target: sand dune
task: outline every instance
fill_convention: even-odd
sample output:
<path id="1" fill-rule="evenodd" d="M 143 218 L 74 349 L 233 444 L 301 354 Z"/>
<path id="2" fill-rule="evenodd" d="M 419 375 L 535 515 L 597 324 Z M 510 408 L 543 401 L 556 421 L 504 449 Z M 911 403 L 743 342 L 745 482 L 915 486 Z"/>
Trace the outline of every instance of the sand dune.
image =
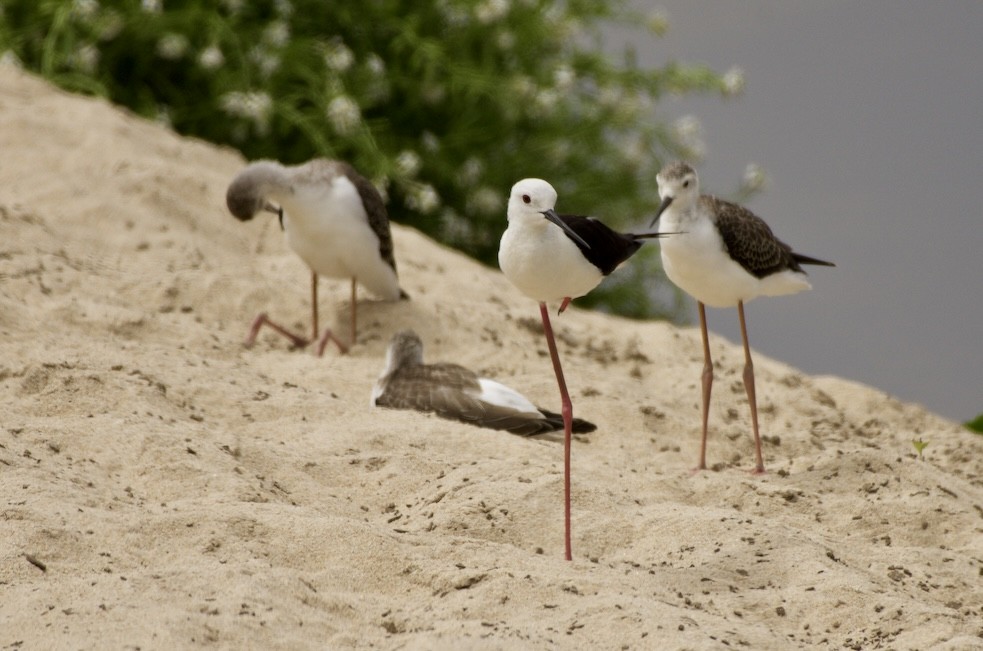
<path id="1" fill-rule="evenodd" d="M 287 250 L 273 218 L 240 224 L 223 207 L 226 184 L 245 162 L 237 153 L 176 135 L 101 102 L 66 94 L 10 67 L 0 66 L 0 642 L 2 649 L 80 648 L 689 649 L 730 648 L 983 649 L 983 441 L 955 424 L 868 387 L 833 377 L 810 377 L 759 354 L 755 359 L 768 475 L 751 477 L 753 447 L 740 375 L 744 355 L 728 341 L 711 340 L 718 366 L 708 458 L 715 470 L 690 475 L 698 449 L 700 347 L 698 331 L 572 310 L 554 321 L 577 414 L 598 424 L 598 432 L 576 439 L 573 452 L 573 563 L 562 561 L 562 446 L 554 439 L 527 439 L 411 412 L 370 409 L 368 397 L 392 332 L 411 327 L 423 336 L 428 360 L 457 362 L 508 383 L 548 409 L 559 402 L 535 307 L 500 275 L 408 228 L 393 227 L 401 281 L 414 300 L 391 305 L 364 298 L 359 307 L 362 339 L 349 356 L 290 351 L 285 340 L 267 332 L 250 351 L 240 345 L 252 317 L 263 308 L 287 324 L 307 327 L 309 278 L 304 265 Z M 347 282 L 322 282 L 322 313 L 346 332 Z M 910 441 L 920 437 L 930 443 L 920 460 Z"/>

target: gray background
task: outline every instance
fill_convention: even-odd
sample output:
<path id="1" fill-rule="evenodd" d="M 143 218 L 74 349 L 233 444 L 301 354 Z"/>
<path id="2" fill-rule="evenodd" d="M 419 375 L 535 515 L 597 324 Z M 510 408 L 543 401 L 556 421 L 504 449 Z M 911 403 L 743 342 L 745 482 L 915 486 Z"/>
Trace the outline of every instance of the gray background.
<path id="1" fill-rule="evenodd" d="M 749 337 L 753 348 L 812 374 L 833 374 L 867 383 L 962 422 L 983 411 L 983 272 L 980 268 L 983 231 L 983 5 L 980 1 L 899 3 L 889 0 L 744 0 L 740 2 L 666 1 L 650 5 L 666 8 L 670 30 L 661 38 L 616 29 L 606 35 L 610 44 L 635 43 L 642 66 L 663 66 L 667 60 L 706 64 L 721 72 L 737 64 L 745 71 L 747 84 L 741 97 L 666 98 L 658 105 L 659 119 L 669 121 L 688 113 L 703 121 L 706 158 L 697 166 L 704 192 L 724 195 L 736 190 L 748 161 L 761 165 L 770 180 L 764 192 L 749 200 L 748 207 L 769 222 L 776 234 L 800 252 L 836 262 L 838 268 L 808 267 L 814 290 L 793 296 L 757 299 L 747 306 Z M 740 334 L 736 310 L 708 309 L 710 330 L 738 342 Z"/>

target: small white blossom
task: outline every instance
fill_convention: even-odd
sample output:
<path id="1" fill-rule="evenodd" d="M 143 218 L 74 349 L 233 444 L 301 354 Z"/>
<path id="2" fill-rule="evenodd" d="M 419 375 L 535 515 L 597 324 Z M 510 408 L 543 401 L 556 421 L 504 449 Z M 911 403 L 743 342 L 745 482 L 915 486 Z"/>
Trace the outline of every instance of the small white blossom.
<path id="1" fill-rule="evenodd" d="M 381 76 L 385 74 L 386 68 L 384 60 L 376 53 L 370 53 L 365 60 L 365 65 L 370 73 L 376 76 Z"/>
<path id="2" fill-rule="evenodd" d="M 150 13 L 161 13 L 163 9 L 163 0 L 141 0 L 141 7 L 143 11 Z"/>
<path id="3" fill-rule="evenodd" d="M 561 165 L 567 163 L 572 152 L 571 143 L 564 139 L 557 139 L 550 144 L 547 150 L 547 154 L 550 160 L 553 165 Z"/>
<path id="4" fill-rule="evenodd" d="M 510 51 L 515 47 L 516 38 L 513 32 L 509 30 L 501 30 L 496 33 L 495 40 L 496 43 L 499 48 L 504 51 Z"/>
<path id="5" fill-rule="evenodd" d="M 249 56 L 252 61 L 256 64 L 262 76 L 268 78 L 279 68 L 281 62 L 280 57 L 270 51 L 263 46 L 257 45 L 250 51 Z"/>
<path id="6" fill-rule="evenodd" d="M 172 128 L 172 121 L 169 107 L 159 103 L 154 120 L 160 125 L 168 128 Z"/>
<path id="7" fill-rule="evenodd" d="M 474 14 L 478 22 L 486 25 L 499 20 L 505 16 L 509 10 L 509 4 L 508 0 L 484 0 L 475 7 Z"/>
<path id="8" fill-rule="evenodd" d="M 535 96 L 533 106 L 537 115 L 542 116 L 549 116 L 555 112 L 557 103 L 559 99 L 557 92 L 551 89 L 540 89 Z"/>
<path id="9" fill-rule="evenodd" d="M 86 44 L 74 52 L 71 58 L 72 65 L 77 69 L 85 73 L 90 74 L 94 73 L 98 66 L 100 55 L 99 51 L 93 44 Z"/>
<path id="10" fill-rule="evenodd" d="M 664 35 L 668 31 L 669 24 L 668 11 L 663 7 L 658 7 L 649 12 L 646 17 L 645 24 L 648 30 L 658 36 Z"/>
<path id="11" fill-rule="evenodd" d="M 434 83 L 428 83 L 421 89 L 421 98 L 427 103 L 433 105 L 441 103 L 446 98 L 446 89 L 443 85 Z"/>
<path id="12" fill-rule="evenodd" d="M 335 131 L 340 135 L 347 135 L 352 133 L 359 125 L 361 121 L 361 113 L 358 104 L 352 99 L 345 95 L 340 95 L 331 100 L 326 109 L 326 114 Z"/>
<path id="13" fill-rule="evenodd" d="M 76 18 L 87 19 L 94 17 L 99 10 L 99 4 L 97 0 L 73 0 L 71 12 Z"/>
<path id="14" fill-rule="evenodd" d="M 287 22 L 280 20 L 275 20 L 264 29 L 262 38 L 267 43 L 275 47 L 282 47 L 290 40 L 290 28 Z"/>
<path id="15" fill-rule="evenodd" d="M 422 165 L 421 156 L 410 150 L 403 150 L 397 157 L 395 162 L 397 170 L 402 176 L 409 177 L 415 176 L 419 171 Z"/>
<path id="16" fill-rule="evenodd" d="M 418 211 L 424 214 L 428 214 L 434 211 L 440 204 L 440 200 L 438 195 L 434 188 L 428 184 L 416 184 L 409 192 L 406 197 L 406 204 L 410 209 Z"/>
<path id="17" fill-rule="evenodd" d="M 169 60 L 176 60 L 182 58 L 189 48 L 189 41 L 184 35 L 175 33 L 166 33 L 160 39 L 157 44 L 157 53 L 161 58 Z"/>
<path id="18" fill-rule="evenodd" d="M 572 67 L 566 64 L 561 64 L 553 71 L 553 79 L 556 89 L 561 92 L 565 92 L 570 90 L 576 82 L 576 74 Z"/>
<path id="19" fill-rule="evenodd" d="M 337 72 L 344 72 L 351 68 L 354 63 L 355 59 L 353 52 L 343 43 L 339 41 L 330 46 L 325 55 L 325 62 L 328 68 Z"/>
<path id="20" fill-rule="evenodd" d="M 758 191 L 764 188 L 768 181 L 766 173 L 760 166 L 750 161 L 745 168 L 742 180 L 742 187 L 750 191 Z"/>
<path id="21" fill-rule="evenodd" d="M 11 50 L 6 50 L 0 57 L 0 66 L 7 66 L 18 69 L 21 69 L 23 66 L 22 62 L 16 54 Z"/>
<path id="22" fill-rule="evenodd" d="M 293 13 L 294 7 L 290 0 L 275 0 L 274 4 L 276 12 L 283 18 L 289 18 Z"/>
<path id="23" fill-rule="evenodd" d="M 104 13 L 102 18 L 99 22 L 99 29 L 98 38 L 102 41 L 109 41 L 115 38 L 124 28 L 125 22 L 122 16 L 116 11 L 108 8 Z"/>
<path id="24" fill-rule="evenodd" d="M 701 158 L 705 155 L 706 147 L 703 138 L 703 128 L 699 119 L 692 115 L 684 115 L 676 120 L 673 124 L 673 130 L 680 144 L 687 149 L 690 155 L 695 158 Z"/>
<path id="25" fill-rule="evenodd" d="M 502 210 L 504 206 L 504 201 L 501 193 L 487 187 L 481 187 L 469 196 L 466 201 L 466 207 L 469 212 L 474 212 L 486 214 L 493 214 Z"/>
<path id="26" fill-rule="evenodd" d="M 245 0 L 222 0 L 222 3 L 226 8 L 232 16 L 237 16 L 242 10 L 245 4 Z"/>
<path id="27" fill-rule="evenodd" d="M 440 143 L 436 135 L 429 131 L 425 131 L 421 136 L 421 143 L 423 150 L 432 153 L 438 151 L 440 147 Z"/>
<path id="28" fill-rule="evenodd" d="M 511 92 L 515 100 L 525 100 L 534 97 L 536 93 L 536 85 L 529 77 L 522 75 L 518 75 L 510 80 L 509 84 Z"/>
<path id="29" fill-rule="evenodd" d="M 733 96 L 740 94 L 743 90 L 745 86 L 745 75 L 743 70 L 739 67 L 731 67 L 723 76 L 722 81 L 724 88 L 724 95 Z"/>
<path id="30" fill-rule="evenodd" d="M 245 92 L 234 91 L 223 94 L 219 99 L 220 108 L 228 114 L 234 117 L 240 117 L 252 121 L 258 133 L 264 134 L 268 128 L 270 116 L 272 109 L 272 99 L 268 94 L 261 92 Z"/>
<path id="31" fill-rule="evenodd" d="M 222 66 L 225 60 L 222 51 L 218 46 L 213 44 L 201 51 L 198 58 L 199 65 L 206 70 L 213 70 Z"/>
<path id="32" fill-rule="evenodd" d="M 480 178 L 484 170 L 484 164 L 476 157 L 472 156 L 465 161 L 458 171 L 457 180 L 460 185 L 465 186 L 475 184 Z"/>

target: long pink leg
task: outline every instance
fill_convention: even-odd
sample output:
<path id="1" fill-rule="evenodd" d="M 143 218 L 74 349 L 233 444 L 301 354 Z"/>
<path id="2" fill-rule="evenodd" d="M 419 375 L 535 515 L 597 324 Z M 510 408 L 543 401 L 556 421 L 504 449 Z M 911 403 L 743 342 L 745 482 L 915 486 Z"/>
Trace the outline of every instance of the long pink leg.
<path id="1" fill-rule="evenodd" d="M 566 386 L 548 313 L 548 309 L 545 303 L 541 301 L 540 308 L 545 334 L 560 392 L 562 407 L 561 411 L 564 423 L 564 507 L 565 529 L 565 560 L 572 561 L 571 532 L 571 485 L 570 478 L 571 464 L 572 404 Z"/>
<path id="2" fill-rule="evenodd" d="M 702 383 L 702 433 L 699 462 L 696 470 L 706 470 L 706 455 L 709 407 L 713 380 L 713 369 L 709 346 L 705 307 L 702 302 L 698 302 L 698 308 L 704 356 L 705 361 L 701 377 Z"/>
<path id="3" fill-rule="evenodd" d="M 296 348 L 301 348 L 306 347 L 310 342 L 309 340 L 293 333 L 271 320 L 265 312 L 259 314 L 252 323 L 249 333 L 243 344 L 248 348 L 254 344 L 259 332 L 264 324 L 290 340 Z"/>
<path id="4" fill-rule="evenodd" d="M 755 443 L 756 459 L 756 467 L 752 474 L 761 474 L 765 473 L 762 454 L 758 422 L 753 362 L 751 357 L 747 334 L 743 302 L 739 301 L 738 306 L 740 323 L 746 362 L 743 374 L 743 380 L 750 405 Z"/>
<path id="5" fill-rule="evenodd" d="M 311 276 L 311 292 L 312 314 L 312 330 L 311 341 L 316 341 L 319 335 L 318 302 L 318 275 L 312 271 Z"/>
<path id="6" fill-rule="evenodd" d="M 338 337 L 333 334 L 332 330 L 328 327 L 318 341 L 316 353 L 319 357 L 323 356 L 323 352 L 329 341 L 334 343 L 342 354 L 346 354 L 349 350 L 349 346 L 345 345 Z M 355 315 L 356 303 L 356 280 L 353 276 L 352 280 L 351 299 L 352 318 L 351 316 L 351 345 L 354 345 L 356 334 L 356 319 Z M 315 338 L 317 337 L 317 333 L 315 333 Z"/>

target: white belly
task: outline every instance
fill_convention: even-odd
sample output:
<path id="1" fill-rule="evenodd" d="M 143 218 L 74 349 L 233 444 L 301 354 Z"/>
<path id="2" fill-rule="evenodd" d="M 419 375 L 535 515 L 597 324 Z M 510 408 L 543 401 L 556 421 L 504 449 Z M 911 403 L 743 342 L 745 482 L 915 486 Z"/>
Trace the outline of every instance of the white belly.
<path id="1" fill-rule="evenodd" d="M 398 300 L 400 291 L 395 271 L 380 257 L 378 237 L 368 224 L 367 216 L 356 189 L 347 178 L 339 177 L 334 180 L 331 186 L 299 186 L 292 194 L 276 198 L 284 208 L 284 228 L 288 244 L 314 272 L 321 276 L 332 278 L 353 278 L 378 297 L 389 300 Z"/>
<path id="2" fill-rule="evenodd" d="M 669 232 L 678 230 L 686 232 L 678 235 L 672 235 L 660 240 L 662 261 L 665 272 L 672 282 L 702 303 L 714 307 L 734 307 L 740 301 L 746 302 L 763 295 L 771 296 L 795 293 L 811 288 L 804 274 L 791 271 L 784 271 L 760 279 L 749 273 L 729 256 L 715 227 L 707 220 L 700 220 L 682 227 L 675 226 L 670 222 L 662 225 L 662 230 Z"/>
<path id="3" fill-rule="evenodd" d="M 556 302 L 568 297 L 575 298 L 586 294 L 599 284 L 603 276 L 599 269 L 585 259 L 577 246 L 560 228 L 544 219 L 542 226 L 521 228 L 511 224 L 502 237 L 499 255 L 499 263 L 504 274 L 521 292 L 539 302 Z"/>

